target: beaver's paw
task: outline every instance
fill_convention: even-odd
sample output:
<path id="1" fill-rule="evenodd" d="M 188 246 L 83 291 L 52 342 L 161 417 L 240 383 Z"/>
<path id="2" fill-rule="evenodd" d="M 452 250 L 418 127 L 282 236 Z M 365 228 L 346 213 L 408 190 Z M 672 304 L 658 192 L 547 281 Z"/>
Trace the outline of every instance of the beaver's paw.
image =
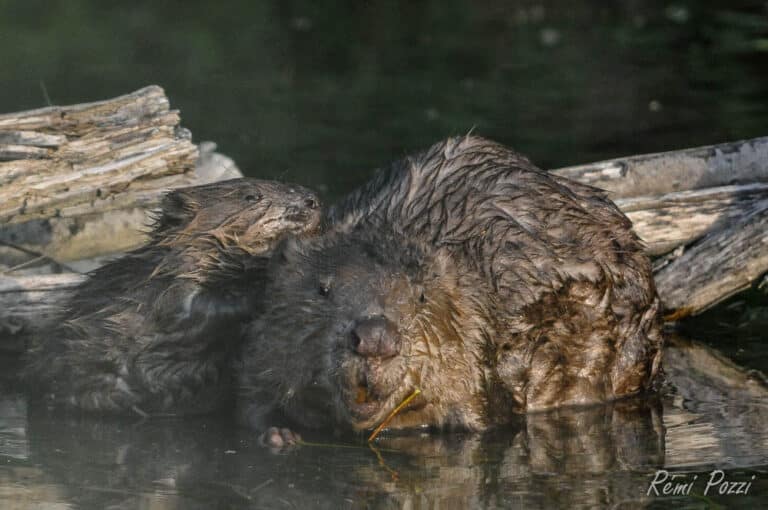
<path id="1" fill-rule="evenodd" d="M 297 446 L 301 441 L 301 435 L 286 428 L 269 427 L 259 438 L 259 444 L 274 450 L 281 450 Z"/>

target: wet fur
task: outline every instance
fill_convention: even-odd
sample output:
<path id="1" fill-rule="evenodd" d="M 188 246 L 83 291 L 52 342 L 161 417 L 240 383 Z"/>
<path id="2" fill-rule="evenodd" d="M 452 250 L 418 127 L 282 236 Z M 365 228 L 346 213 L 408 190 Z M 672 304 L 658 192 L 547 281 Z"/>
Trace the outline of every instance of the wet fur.
<path id="1" fill-rule="evenodd" d="M 509 418 L 511 413 L 601 402 L 636 393 L 649 387 L 658 369 L 662 344 L 657 299 L 649 262 L 627 218 L 600 191 L 539 170 L 524 157 L 497 143 L 471 136 L 451 139 L 390 165 L 332 209 L 326 233 L 318 240 L 288 244 L 273 262 L 267 287 L 273 303 L 250 328 L 242 372 L 240 406 L 253 422 L 268 409 L 282 410 L 299 423 L 320 425 L 332 421 L 358 429 L 368 427 L 385 414 L 384 410 L 363 421 L 350 416 L 350 402 L 343 399 L 356 370 L 385 368 L 374 382 L 386 389 L 383 406 L 393 408 L 418 384 L 424 395 L 391 423 L 394 428 L 427 425 L 480 429 Z M 405 347 L 400 356 L 387 362 L 361 361 L 343 344 L 353 318 L 372 313 L 392 314 L 400 323 Z M 404 314 L 385 304 L 371 310 L 367 307 L 392 294 L 392 277 L 405 285 L 426 285 L 426 302 L 438 307 Z M 329 275 L 344 282 L 339 292 L 348 296 L 333 306 L 318 298 L 316 289 Z M 406 264 L 400 256 L 415 249 L 420 255 Z M 406 324 L 425 324 L 424 329 L 409 330 Z M 418 275 L 432 275 L 429 286 Z"/>
<path id="2" fill-rule="evenodd" d="M 26 375 L 37 393 L 54 406 L 88 411 L 190 414 L 209 411 L 232 399 L 229 363 L 240 342 L 242 325 L 254 311 L 255 298 L 263 289 L 263 271 L 272 249 L 284 235 L 311 232 L 319 225 L 319 204 L 314 193 L 299 187 L 248 179 L 241 179 L 172 191 L 164 197 L 148 244 L 92 272 L 73 294 L 54 329 L 34 341 L 28 353 Z"/>
<path id="3" fill-rule="evenodd" d="M 477 283 L 472 275 L 462 275 L 448 255 L 398 238 L 358 231 L 348 235 L 332 235 L 288 243 L 270 269 L 265 294 L 271 297 L 260 318 L 250 324 L 239 385 L 239 399 L 245 420 L 257 428 L 263 427 L 277 408 L 302 425 L 351 427 L 358 430 L 372 427 L 417 386 L 423 394 L 413 403 L 419 413 L 404 413 L 398 422 L 403 426 L 420 426 L 425 415 L 430 423 L 449 423 L 464 428 L 480 428 L 485 420 L 485 369 L 486 322 L 493 320 L 489 310 L 462 289 Z M 391 359 L 363 360 L 349 350 L 350 334 L 357 318 L 384 314 L 397 328 L 397 334 L 406 340 L 399 355 Z M 348 404 L 355 399 L 356 383 L 365 378 L 369 393 L 386 402 L 373 416 L 357 417 Z M 327 296 L 319 291 L 328 288 Z"/>

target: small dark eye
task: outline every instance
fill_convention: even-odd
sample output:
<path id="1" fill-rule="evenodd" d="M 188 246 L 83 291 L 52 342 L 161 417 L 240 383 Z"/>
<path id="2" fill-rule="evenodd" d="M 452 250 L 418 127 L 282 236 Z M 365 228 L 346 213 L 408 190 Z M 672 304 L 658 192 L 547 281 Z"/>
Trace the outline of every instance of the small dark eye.
<path id="1" fill-rule="evenodd" d="M 419 298 L 419 302 L 423 304 L 426 303 L 426 298 L 424 292 L 422 291 Z"/>
<path id="2" fill-rule="evenodd" d="M 313 210 L 318 208 L 320 206 L 319 205 L 318 201 L 313 198 L 308 198 L 304 201 L 305 207 L 306 207 Z"/>
<path id="3" fill-rule="evenodd" d="M 261 198 L 260 195 L 254 194 L 249 194 L 244 197 L 245 200 L 249 202 L 255 202 L 259 200 Z"/>
<path id="4" fill-rule="evenodd" d="M 330 291 L 330 287 L 327 285 L 320 285 L 318 289 L 319 296 L 320 295 L 325 297 L 329 295 Z"/>

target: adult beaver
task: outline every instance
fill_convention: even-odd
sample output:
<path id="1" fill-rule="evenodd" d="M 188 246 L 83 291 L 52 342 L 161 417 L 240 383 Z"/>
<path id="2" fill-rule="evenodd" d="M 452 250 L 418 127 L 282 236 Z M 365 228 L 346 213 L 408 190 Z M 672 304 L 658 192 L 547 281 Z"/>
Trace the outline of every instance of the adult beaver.
<path id="1" fill-rule="evenodd" d="M 288 242 L 272 260 L 264 295 L 269 297 L 261 315 L 250 325 L 241 367 L 239 405 L 243 417 L 258 428 L 275 409 L 304 426 L 339 425 L 357 430 L 373 427 L 417 388 L 422 392 L 390 422 L 390 427 L 445 426 L 479 430 L 509 419 L 511 413 L 601 402 L 636 393 L 649 386 L 658 370 L 661 344 L 657 298 L 649 262 L 627 218 L 598 190 L 544 172 L 510 149 L 479 137 L 452 138 L 393 164 L 331 209 L 327 232 L 316 238 Z M 276 444 L 291 435 L 272 432 Z"/>
<path id="2" fill-rule="evenodd" d="M 35 339 L 28 354 L 27 375 L 38 392 L 54 405 L 99 412 L 191 413 L 208 411 L 221 404 L 231 390 L 228 371 L 231 355 L 238 345 L 242 325 L 253 311 L 254 297 L 261 292 L 264 266 L 277 242 L 286 235 L 313 232 L 320 223 L 319 201 L 313 192 L 297 186 L 251 179 L 238 179 L 176 190 L 165 195 L 148 244 L 92 272 L 71 296 L 57 326 L 43 337 Z"/>

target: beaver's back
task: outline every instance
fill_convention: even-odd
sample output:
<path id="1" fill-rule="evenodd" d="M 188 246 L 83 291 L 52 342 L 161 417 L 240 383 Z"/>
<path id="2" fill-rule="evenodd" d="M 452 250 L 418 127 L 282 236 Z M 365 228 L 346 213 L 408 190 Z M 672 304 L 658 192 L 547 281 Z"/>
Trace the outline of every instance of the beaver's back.
<path id="1" fill-rule="evenodd" d="M 639 240 L 631 229 L 631 223 L 606 196 L 603 191 L 540 170 L 521 155 L 497 143 L 476 136 L 449 139 L 413 156 L 408 157 L 377 173 L 373 179 L 332 208 L 329 215 L 332 230 L 349 230 L 361 224 L 398 231 L 440 247 L 449 247 L 488 276 L 501 294 L 512 296 L 519 306 L 535 301 L 544 292 L 570 278 L 595 280 L 603 270 L 615 280 L 638 281 L 646 301 L 654 294 L 648 283 L 648 263 Z"/>
<path id="2" fill-rule="evenodd" d="M 394 231 L 448 250 L 466 266 L 480 273 L 492 289 L 490 297 L 498 319 L 493 340 L 497 361 L 497 375 L 520 409 L 537 409 L 577 403 L 604 401 L 647 388 L 658 369 L 662 340 L 659 327 L 658 304 L 650 263 L 629 221 L 607 197 L 604 192 L 540 170 L 524 157 L 497 143 L 471 136 L 449 139 L 378 172 L 372 180 L 331 209 L 331 229 L 344 232 L 363 227 L 373 230 Z"/>

